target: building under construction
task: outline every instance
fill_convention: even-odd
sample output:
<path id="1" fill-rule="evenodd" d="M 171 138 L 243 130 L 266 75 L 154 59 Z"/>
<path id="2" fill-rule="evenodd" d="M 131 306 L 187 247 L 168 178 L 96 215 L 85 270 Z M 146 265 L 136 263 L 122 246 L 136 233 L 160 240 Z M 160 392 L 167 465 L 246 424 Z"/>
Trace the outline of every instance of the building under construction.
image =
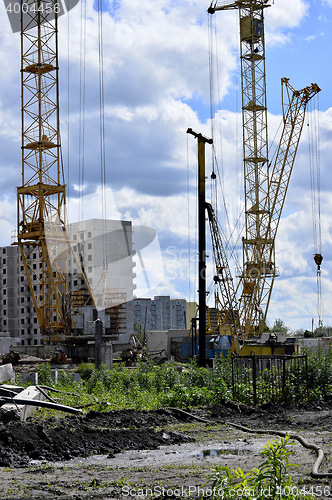
<path id="1" fill-rule="evenodd" d="M 70 224 L 66 230 L 72 240 L 73 254 L 68 256 L 67 268 L 68 272 L 68 288 L 73 294 L 72 329 L 76 335 L 94 335 L 93 309 L 90 295 L 86 287 L 87 280 L 96 303 L 101 294 L 103 299 L 102 309 L 107 312 L 103 316 L 105 333 L 117 339 L 121 335 L 130 336 L 134 329 L 133 312 L 133 272 L 132 225 L 130 221 L 120 221 L 92 219 L 86 221 Z M 17 245 L 0 248 L 0 297 L 0 332 L 7 332 L 12 337 L 20 337 L 22 346 L 42 345 L 42 336 L 21 254 Z M 41 284 L 36 280 L 41 278 L 42 259 L 39 251 L 32 244 L 24 246 L 28 266 L 31 270 L 29 274 L 34 292 L 38 294 Z M 103 259 L 104 249 L 106 247 L 107 271 L 104 272 Z"/>

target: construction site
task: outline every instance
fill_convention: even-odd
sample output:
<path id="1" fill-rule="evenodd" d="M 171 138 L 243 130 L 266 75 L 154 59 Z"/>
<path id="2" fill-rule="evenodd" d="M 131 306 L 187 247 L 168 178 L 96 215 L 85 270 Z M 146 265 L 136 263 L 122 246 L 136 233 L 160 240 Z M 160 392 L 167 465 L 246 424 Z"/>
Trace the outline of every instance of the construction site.
<path id="1" fill-rule="evenodd" d="M 209 475 L 215 467 L 227 465 L 251 469 L 259 467 L 266 435 L 292 436 L 292 453 L 301 470 L 292 474 L 297 494 L 279 498 L 332 498 L 331 477 L 332 385 L 328 377 L 332 345 L 330 336 L 314 336 L 314 319 L 324 333 L 323 283 L 328 283 L 328 269 L 323 276 L 322 223 L 319 150 L 319 82 L 305 82 L 299 89 L 292 86 L 293 75 L 281 76 L 281 120 L 273 147 L 267 125 L 277 128 L 268 112 L 265 20 L 266 12 L 275 8 L 273 0 L 214 1 L 207 7 L 209 47 L 208 78 L 211 115 L 198 131 L 190 122 L 181 132 L 187 141 L 187 163 L 195 164 L 192 183 L 187 169 L 188 232 L 180 234 L 190 259 L 185 261 L 189 278 L 188 298 L 170 298 L 181 289 L 161 273 L 163 256 L 171 253 L 172 238 L 166 248 L 165 236 L 152 229 L 153 223 L 165 216 L 154 198 L 153 208 L 143 222 L 119 199 L 119 217 L 110 217 L 110 188 L 135 175 L 118 169 L 115 175 L 105 159 L 110 138 L 105 131 L 110 107 L 105 79 L 109 56 L 104 47 L 103 21 L 110 14 L 100 0 L 93 8 L 82 1 L 80 17 L 88 23 L 96 13 L 98 57 L 96 65 L 99 93 L 95 108 L 87 106 L 89 74 L 85 67 L 89 44 L 86 37 L 87 24 L 80 24 L 79 116 L 74 114 L 79 127 L 77 151 L 70 152 L 69 41 L 70 3 L 65 8 L 54 0 L 25 0 L 16 13 L 14 0 L 7 0 L 6 11 L 20 50 L 21 101 L 15 108 L 21 108 L 21 182 L 16 191 L 16 227 L 0 249 L 0 347 L 2 358 L 0 369 L 0 433 L 2 478 L 0 488 L 4 499 L 43 498 L 123 498 L 127 496 L 204 498 L 212 496 L 198 487 L 215 484 Z M 312 263 L 304 266 L 311 279 L 310 297 L 317 303 L 305 311 L 312 319 L 311 328 L 288 332 L 280 319 L 272 328 L 270 311 L 285 310 L 286 294 L 273 292 L 279 279 L 287 281 L 287 271 L 278 268 L 278 242 L 284 214 L 290 211 L 286 202 L 297 154 L 310 165 L 313 241 L 307 244 Z M 237 100 L 241 103 L 235 141 L 241 152 L 241 175 L 233 173 L 239 190 L 226 201 L 227 184 L 218 150 L 226 157 L 217 132 L 220 107 L 216 17 L 236 13 Z M 86 116 L 98 115 L 99 156 L 93 168 L 83 169 L 89 158 Z M 68 93 L 60 84 L 61 57 L 59 51 L 63 14 L 68 17 Z M 62 101 L 68 106 L 68 138 L 60 130 Z M 309 160 L 305 160 L 300 138 L 308 128 Z M 82 195 L 89 183 L 97 187 L 90 200 Z M 74 176 L 71 171 L 70 155 L 79 161 Z M 68 189 L 79 216 L 67 205 Z M 131 121 L 129 109 L 121 110 L 123 121 Z M 237 219 L 232 206 L 244 201 Z M 130 204 L 140 203 L 128 188 Z M 66 143 L 68 162 L 64 162 L 62 143 Z M 299 494 L 300 483 L 312 488 Z M 143 200 L 137 212 L 147 213 Z M 189 159 L 189 150 L 195 150 L 196 159 Z M 152 489 L 162 484 L 162 492 Z"/>

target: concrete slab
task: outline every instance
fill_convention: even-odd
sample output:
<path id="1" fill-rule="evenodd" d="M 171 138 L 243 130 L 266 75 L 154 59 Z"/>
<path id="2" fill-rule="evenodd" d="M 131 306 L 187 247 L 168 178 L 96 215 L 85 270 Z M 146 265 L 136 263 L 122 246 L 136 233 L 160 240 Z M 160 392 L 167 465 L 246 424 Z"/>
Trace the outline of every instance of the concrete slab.
<path id="1" fill-rule="evenodd" d="M 15 380 L 15 375 L 12 364 L 10 363 L 4 365 L 0 365 L 0 383 L 8 380 L 12 382 L 16 381 Z"/>
<path id="2" fill-rule="evenodd" d="M 38 407 L 26 405 L 20 405 L 13 403 L 14 404 L 7 404 L 3 405 L 0 409 L 1 413 L 1 419 L 4 421 L 18 420 L 23 421 L 30 415 L 32 411 Z M 14 403 L 15 399 L 29 399 L 43 401 L 46 399 L 41 392 L 34 386 L 30 386 L 12 398 Z"/>

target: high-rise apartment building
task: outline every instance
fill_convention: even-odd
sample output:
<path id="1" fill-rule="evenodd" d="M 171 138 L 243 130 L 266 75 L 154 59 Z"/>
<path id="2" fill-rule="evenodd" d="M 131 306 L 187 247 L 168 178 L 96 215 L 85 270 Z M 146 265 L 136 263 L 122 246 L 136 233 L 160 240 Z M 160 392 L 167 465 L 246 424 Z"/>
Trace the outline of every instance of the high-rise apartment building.
<path id="1" fill-rule="evenodd" d="M 187 305 L 185 299 L 171 299 L 170 296 L 155 296 L 154 299 L 144 298 L 140 298 L 134 299 L 134 308 L 135 324 L 140 325 L 141 329 L 150 330 L 187 329 Z"/>
<path id="2" fill-rule="evenodd" d="M 134 331 L 133 305 L 134 277 L 133 269 L 134 265 L 132 245 L 132 225 L 130 221 L 117 221 L 92 219 L 86 221 L 70 224 L 67 229 L 73 252 L 69 252 L 68 263 L 68 282 L 70 291 L 83 292 L 86 288 L 82 273 L 84 274 L 89 286 L 98 309 L 106 312 L 102 315 L 105 321 L 105 328 L 110 334 L 130 333 Z M 27 278 L 18 246 L 0 247 L 0 331 L 9 333 L 11 337 L 20 337 L 22 345 L 38 345 L 42 343 L 41 335 Z M 35 272 L 42 268 L 41 257 L 38 250 L 33 251 L 32 245 L 27 245 L 26 250 L 29 255 L 28 265 L 34 272 L 31 279 L 37 279 Z M 76 314 L 74 322 L 83 333 L 91 333 L 91 328 L 83 321 L 76 321 L 82 313 L 81 307 L 77 307 Z M 40 285 L 36 283 L 35 292 Z"/>

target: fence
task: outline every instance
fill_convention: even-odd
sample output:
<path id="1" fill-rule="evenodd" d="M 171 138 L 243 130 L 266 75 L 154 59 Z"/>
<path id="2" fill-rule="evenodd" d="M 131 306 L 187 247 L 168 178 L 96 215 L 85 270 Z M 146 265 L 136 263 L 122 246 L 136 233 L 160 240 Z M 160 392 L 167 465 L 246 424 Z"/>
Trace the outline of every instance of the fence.
<path id="1" fill-rule="evenodd" d="M 307 356 L 290 356 L 286 355 L 280 356 L 265 356 L 252 355 L 248 356 L 232 356 L 232 378 L 233 400 L 255 406 L 270 402 L 274 403 L 289 402 L 301 402 L 308 399 L 307 380 Z"/>

